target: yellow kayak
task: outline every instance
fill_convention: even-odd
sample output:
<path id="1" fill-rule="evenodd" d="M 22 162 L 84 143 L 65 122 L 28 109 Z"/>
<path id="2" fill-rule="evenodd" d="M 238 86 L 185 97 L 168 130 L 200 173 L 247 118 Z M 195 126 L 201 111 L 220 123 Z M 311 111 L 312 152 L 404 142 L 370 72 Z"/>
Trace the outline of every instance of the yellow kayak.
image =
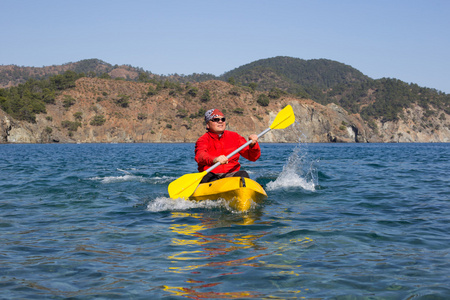
<path id="1" fill-rule="evenodd" d="M 188 199 L 199 201 L 206 200 L 215 200 L 222 199 L 226 200 L 231 208 L 238 211 L 246 211 L 250 209 L 252 202 L 259 203 L 266 199 L 267 195 L 262 186 L 255 181 L 248 178 L 238 177 L 229 177 L 210 182 L 199 184 L 194 193 Z"/>

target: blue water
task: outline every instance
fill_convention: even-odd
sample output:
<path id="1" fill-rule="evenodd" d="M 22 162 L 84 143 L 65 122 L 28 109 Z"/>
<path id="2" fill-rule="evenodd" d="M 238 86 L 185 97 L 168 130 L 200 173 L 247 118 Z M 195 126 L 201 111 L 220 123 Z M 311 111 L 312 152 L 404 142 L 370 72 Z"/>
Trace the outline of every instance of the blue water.
<path id="1" fill-rule="evenodd" d="M 262 158 L 254 163 L 242 161 L 251 176 L 265 187 L 269 199 L 246 213 L 233 212 L 222 202 L 199 203 L 168 199 L 167 184 L 184 174 L 196 172 L 192 144 L 69 144 L 65 145 L 0 145 L 0 299 L 220 299 L 450 299 L 450 144 L 262 144 Z"/>

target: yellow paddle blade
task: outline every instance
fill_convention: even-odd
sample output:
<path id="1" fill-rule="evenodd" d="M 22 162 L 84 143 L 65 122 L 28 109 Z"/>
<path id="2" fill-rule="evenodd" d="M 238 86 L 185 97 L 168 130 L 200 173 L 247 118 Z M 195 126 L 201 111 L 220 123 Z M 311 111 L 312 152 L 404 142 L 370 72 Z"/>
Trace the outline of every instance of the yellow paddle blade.
<path id="1" fill-rule="evenodd" d="M 295 116 L 292 108 L 291 105 L 288 105 L 278 113 L 275 119 L 272 123 L 270 127 L 272 129 L 283 129 L 289 126 L 295 122 Z"/>
<path id="2" fill-rule="evenodd" d="M 187 174 L 182 176 L 169 184 L 168 189 L 170 198 L 174 199 L 181 198 L 187 198 L 191 196 L 194 192 L 200 182 L 207 173 L 205 170 L 204 172 Z"/>

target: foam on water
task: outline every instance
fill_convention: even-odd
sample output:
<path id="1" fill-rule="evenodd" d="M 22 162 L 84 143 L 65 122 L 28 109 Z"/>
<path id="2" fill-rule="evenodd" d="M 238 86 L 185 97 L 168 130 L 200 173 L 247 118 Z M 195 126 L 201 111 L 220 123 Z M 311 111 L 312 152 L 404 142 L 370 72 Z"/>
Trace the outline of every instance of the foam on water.
<path id="1" fill-rule="evenodd" d="M 92 177 L 91 180 L 98 181 L 105 184 L 112 183 L 122 182 L 137 181 L 142 181 L 145 179 L 141 176 L 129 175 L 124 175 L 120 176 L 116 176 L 98 177 Z"/>
<path id="2" fill-rule="evenodd" d="M 121 169 L 116 169 L 119 171 L 125 173 L 125 175 L 100 177 L 98 176 L 90 178 L 90 180 L 97 181 L 98 181 L 104 184 L 114 183 L 121 182 L 127 182 L 136 181 L 149 183 L 156 184 L 163 184 L 169 182 L 170 182 L 175 179 L 173 177 L 165 176 L 156 176 L 148 178 L 141 175 L 137 175 L 133 174 L 132 173 Z"/>
<path id="3" fill-rule="evenodd" d="M 282 171 L 276 180 L 270 182 L 266 185 L 266 189 L 270 191 L 278 189 L 297 187 L 310 191 L 315 191 L 315 188 L 318 184 L 317 168 L 314 166 L 317 161 L 309 158 L 305 149 L 300 146 L 303 144 L 299 144 L 294 150 L 283 167 Z"/>
<path id="4" fill-rule="evenodd" d="M 180 211 L 192 209 L 197 208 L 211 208 L 226 207 L 225 201 L 211 201 L 207 200 L 203 201 L 192 201 L 179 198 L 180 199 L 174 199 L 163 197 L 158 197 L 150 202 L 147 206 L 147 210 L 152 212 L 171 211 Z"/>

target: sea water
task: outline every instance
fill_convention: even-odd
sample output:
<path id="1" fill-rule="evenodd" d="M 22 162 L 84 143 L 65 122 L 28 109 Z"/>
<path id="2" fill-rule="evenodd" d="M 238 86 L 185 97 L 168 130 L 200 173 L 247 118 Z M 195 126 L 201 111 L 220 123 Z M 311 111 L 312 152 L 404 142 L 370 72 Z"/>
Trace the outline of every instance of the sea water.
<path id="1" fill-rule="evenodd" d="M 0 145 L 0 299 L 248 299 L 450 299 L 450 144 L 300 144 L 262 144 L 262 157 L 256 162 L 241 160 L 243 168 L 267 190 L 268 200 L 244 213 L 234 211 L 221 201 L 195 202 L 169 199 L 167 189 L 170 182 L 185 174 L 197 172 L 193 144 L 90 144 Z"/>

